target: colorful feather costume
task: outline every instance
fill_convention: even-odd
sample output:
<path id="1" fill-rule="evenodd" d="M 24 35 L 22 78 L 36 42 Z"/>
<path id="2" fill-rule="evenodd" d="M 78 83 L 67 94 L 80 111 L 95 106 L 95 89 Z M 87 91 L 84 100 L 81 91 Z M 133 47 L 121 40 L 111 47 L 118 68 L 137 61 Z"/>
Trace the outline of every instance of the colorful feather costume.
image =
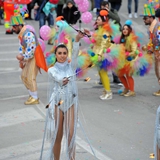
<path id="1" fill-rule="evenodd" d="M 66 27 L 62 29 L 64 30 L 60 30 L 62 31 L 58 34 L 56 41 L 56 45 L 54 47 L 58 46 L 57 45 L 62 43 L 65 44 L 68 49 L 69 55 L 69 59 L 71 58 L 72 48 L 73 48 L 72 44 L 75 40 L 75 30 L 74 30 L 69 26 Z M 87 71 L 88 66 L 91 64 L 89 55 L 88 54 L 86 51 L 81 51 L 80 50 L 79 55 L 77 59 L 77 66 L 76 73 L 77 77 L 79 77 L 80 79 L 80 77 L 84 76 L 84 75 Z M 56 58 L 54 52 L 52 54 L 48 53 L 46 55 L 47 66 L 50 68 L 51 67 L 55 64 L 56 60 Z M 64 23 L 66 23 L 65 21 Z"/>
<path id="2" fill-rule="evenodd" d="M 153 59 L 151 55 L 146 53 L 141 50 L 141 46 L 142 38 L 140 34 L 137 34 L 137 35 L 133 32 L 124 40 L 125 54 L 125 60 L 121 61 L 121 62 L 120 66 L 123 68 L 116 68 L 116 73 L 118 76 L 122 76 L 126 72 L 130 74 L 130 75 L 143 76 L 146 74 L 148 74 L 152 66 L 153 60 Z"/>
<path id="3" fill-rule="evenodd" d="M 88 51 L 89 54 L 91 59 L 92 64 L 94 64 L 99 70 L 103 69 L 109 71 L 107 70 L 112 70 L 116 68 L 120 68 L 121 63 L 120 63 L 125 57 L 125 53 L 122 45 L 117 45 L 112 43 L 112 40 L 116 38 L 116 37 L 120 35 L 119 26 L 120 25 L 116 24 L 112 21 L 102 26 L 104 27 L 99 27 L 97 31 L 93 34 L 91 39 L 90 39 L 92 43 L 91 47 Z M 98 60 L 98 56 L 101 56 L 101 61 Z"/>

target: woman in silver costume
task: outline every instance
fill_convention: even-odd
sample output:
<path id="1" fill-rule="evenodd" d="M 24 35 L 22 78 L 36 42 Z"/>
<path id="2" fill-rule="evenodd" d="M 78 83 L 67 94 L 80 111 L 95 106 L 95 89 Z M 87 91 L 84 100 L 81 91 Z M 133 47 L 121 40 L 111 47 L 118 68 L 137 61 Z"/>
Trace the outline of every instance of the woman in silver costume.
<path id="1" fill-rule="evenodd" d="M 63 44 L 59 44 L 55 50 L 56 61 L 55 65 L 48 70 L 49 78 L 49 104 L 46 106 L 47 108 L 46 120 L 45 129 L 42 147 L 40 160 L 59 160 L 63 158 L 60 156 L 62 151 L 61 146 L 62 138 L 64 138 L 64 142 L 62 147 L 64 152 L 63 159 L 66 160 L 75 160 L 75 141 L 77 124 L 78 116 L 78 94 L 76 84 L 75 82 L 76 78 L 75 74 L 77 61 L 77 57 L 79 52 L 79 43 L 80 39 L 84 36 L 80 31 L 77 35 L 73 44 L 72 57 L 71 61 L 69 61 L 68 56 L 68 51 L 67 47 Z M 45 140 L 45 139 L 50 140 L 47 146 Z M 45 151 L 47 147 L 47 152 Z"/>

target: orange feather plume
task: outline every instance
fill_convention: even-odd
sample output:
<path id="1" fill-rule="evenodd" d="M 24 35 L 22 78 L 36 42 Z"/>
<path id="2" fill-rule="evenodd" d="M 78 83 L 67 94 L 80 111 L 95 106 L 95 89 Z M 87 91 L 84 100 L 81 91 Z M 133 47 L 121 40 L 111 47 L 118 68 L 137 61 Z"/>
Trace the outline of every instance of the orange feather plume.
<path id="1" fill-rule="evenodd" d="M 64 17 L 63 16 L 59 16 L 56 18 L 56 22 L 64 19 Z"/>
<path id="2" fill-rule="evenodd" d="M 107 16 L 108 15 L 108 11 L 106 10 L 101 10 L 100 13 L 101 16 Z"/>

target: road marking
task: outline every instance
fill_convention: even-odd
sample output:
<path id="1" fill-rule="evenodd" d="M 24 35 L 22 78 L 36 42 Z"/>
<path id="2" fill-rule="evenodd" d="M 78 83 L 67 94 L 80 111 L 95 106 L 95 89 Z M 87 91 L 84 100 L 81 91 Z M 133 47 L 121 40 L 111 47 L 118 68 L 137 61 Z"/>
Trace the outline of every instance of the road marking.
<path id="1" fill-rule="evenodd" d="M 18 159 L 16 160 L 20 159 L 27 160 L 26 158 L 28 158 L 28 154 L 30 157 L 31 155 L 33 159 L 30 160 L 32 160 L 36 159 L 36 157 L 37 157 L 37 160 L 40 157 L 40 153 L 42 144 L 42 139 L 38 140 L 17 145 L 1 149 L 0 150 L 0 156 L 1 154 L 0 159 L 6 160 L 4 159 L 13 159 L 11 160 Z M 35 152 L 38 152 L 38 157 L 36 156 L 35 156 Z"/>
<path id="2" fill-rule="evenodd" d="M 7 74 L 5 73 L 9 74 L 7 73 L 13 73 L 20 72 L 20 70 L 15 70 L 17 71 L 10 71 L 4 72 L 0 72 L 0 74 Z"/>
<path id="3" fill-rule="evenodd" d="M 93 155 L 94 156 L 92 151 L 91 150 L 89 145 L 87 144 L 89 143 L 87 143 L 80 138 L 81 137 L 76 136 L 76 140 L 77 144 L 89 153 Z M 94 148 L 92 147 L 95 152 L 96 156 L 99 160 L 112 160 L 112 159 L 105 155 L 100 152 Z"/>
<path id="4" fill-rule="evenodd" d="M 5 112 L 0 113 L 0 127 L 12 126 L 13 125 L 22 123 L 20 124 L 24 125 L 24 123 L 31 121 L 37 120 L 39 119 L 43 119 L 43 117 L 37 112 L 36 112 L 34 108 L 22 108 L 24 109 L 14 110 L 9 112 L 3 113 Z"/>
<path id="5" fill-rule="evenodd" d="M 8 100 L 17 99 L 25 97 L 28 97 L 28 95 L 20 95 L 22 96 L 17 96 L 4 98 L 0 99 L 2 101 Z"/>
<path id="6" fill-rule="evenodd" d="M 0 85 L 0 87 L 1 89 L 6 88 L 4 89 L 15 88 L 21 87 L 25 88 L 23 83 L 19 83 L 21 84 L 12 84 L 6 85 L 8 84 L 4 85 Z M 40 86 L 47 85 L 47 82 L 40 82 L 42 83 L 37 83 L 39 87 Z M 17 97 L 18 97 L 18 96 L 17 95 Z M 12 100 L 12 97 L 11 98 Z M 16 97 L 15 96 L 15 98 L 16 98 Z"/>
<path id="7" fill-rule="evenodd" d="M 11 46 L 9 47 L 14 46 L 19 46 L 19 44 L 17 43 L 8 43 L 10 44 L 7 43 L 5 44 L 0 44 L 0 47 L 6 47 Z"/>
<path id="8" fill-rule="evenodd" d="M 40 103 L 35 105 L 37 106 L 37 107 L 41 112 L 44 116 L 46 116 L 46 112 L 45 105 L 41 102 L 43 101 L 39 100 Z"/>
<path id="9" fill-rule="evenodd" d="M 18 72 L 22 71 L 20 68 L 14 71 L 1 72 L 0 73 L 1 74 L 5 74 Z"/>
<path id="10" fill-rule="evenodd" d="M 0 54 L 18 54 L 18 50 L 16 51 L 0 51 Z"/>
<path id="11" fill-rule="evenodd" d="M 0 68 L 0 72 L 3 71 L 15 71 L 17 69 L 15 68 Z"/>
<path id="12" fill-rule="evenodd" d="M 1 149 L 0 150 L 0 159 L 7 160 L 7 159 L 14 160 L 30 160 L 28 159 L 33 160 L 38 160 L 40 157 L 41 148 L 42 144 L 42 139 L 38 139 L 40 140 L 36 140 L 28 143 L 29 142 L 21 144 L 5 148 Z M 50 145 L 49 142 L 48 145 L 44 148 L 49 149 Z M 76 146 L 76 150 L 80 150 L 80 147 Z M 45 149 L 44 154 L 47 153 L 47 149 L 46 151 Z"/>
<path id="13" fill-rule="evenodd" d="M 17 62 L 19 61 L 15 58 L 2 58 L 4 59 L 0 59 L 0 61 L 17 61 Z"/>
<path id="14" fill-rule="evenodd" d="M 18 40 L 18 37 L 12 36 L 14 37 L 4 37 L 0 38 L 0 41 L 7 40 Z"/>

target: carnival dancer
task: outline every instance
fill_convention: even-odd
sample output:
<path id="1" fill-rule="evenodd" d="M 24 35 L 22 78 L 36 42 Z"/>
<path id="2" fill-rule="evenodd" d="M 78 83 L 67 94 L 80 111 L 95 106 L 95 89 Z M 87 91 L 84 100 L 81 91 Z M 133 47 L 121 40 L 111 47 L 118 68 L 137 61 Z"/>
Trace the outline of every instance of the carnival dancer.
<path id="1" fill-rule="evenodd" d="M 143 15 L 143 20 L 145 24 L 145 25 L 149 25 L 149 43 L 145 46 L 143 46 L 143 50 L 145 50 L 151 54 L 153 53 L 155 61 L 155 71 L 158 82 L 160 85 L 160 52 L 159 54 L 160 46 L 160 41 L 159 37 L 160 27 L 160 23 L 156 20 L 155 16 L 159 18 L 160 18 L 159 5 L 158 3 L 158 8 L 155 14 L 155 11 L 153 7 L 153 5 L 149 4 L 145 4 L 144 7 Z M 155 160 L 160 160 L 160 132 L 159 130 L 160 126 L 159 122 L 160 116 L 160 107 L 158 107 L 156 117 L 155 129 L 154 142 L 154 154 Z M 155 92 L 152 94 L 155 96 L 160 96 L 160 90 L 159 90 Z"/>
<path id="2" fill-rule="evenodd" d="M 67 46 L 69 55 L 67 56 L 71 57 L 72 49 L 72 37 L 70 33 L 70 35 L 65 33 L 64 33 L 64 29 L 65 30 L 68 28 L 70 28 L 68 24 L 65 20 L 62 19 L 64 19 L 63 16 L 60 16 L 56 18 L 56 25 L 54 29 L 53 27 L 53 32 L 54 32 L 52 36 L 53 38 L 53 46 L 50 51 L 50 53 L 54 53 L 55 49 L 55 47 L 58 45 L 56 44 L 63 43 Z M 63 35 L 63 39 L 62 41 L 59 37 L 62 32 L 66 35 Z"/>
<path id="3" fill-rule="evenodd" d="M 77 59 L 79 52 L 79 40 L 85 36 L 80 32 L 76 36 L 73 46 L 73 50 L 71 62 L 68 57 L 68 48 L 63 44 L 58 44 L 55 49 L 56 62 L 53 67 L 49 68 L 48 72 L 49 76 L 49 104 L 46 106 L 47 110 L 45 129 L 41 154 L 40 160 L 60 160 L 60 155 L 62 146 L 61 145 L 62 138 L 64 134 L 65 140 L 65 146 L 63 146 L 65 152 L 64 159 L 67 160 L 75 160 L 75 144 L 76 132 L 78 116 L 78 98 L 77 87 L 75 81 L 76 81 L 75 72 L 77 63 Z M 50 147 L 47 153 L 44 153 L 46 145 L 45 141 L 46 137 L 50 143 Z"/>
<path id="4" fill-rule="evenodd" d="M 115 22 L 115 23 L 120 25 L 120 29 L 121 31 L 121 27 L 120 18 L 116 9 L 114 9 L 110 8 L 109 3 L 108 1 L 102 1 L 101 4 L 101 9 L 106 9 L 108 11 L 109 15 L 109 19 L 110 19 Z M 113 79 L 113 83 L 115 83 L 119 85 L 123 85 L 122 84 L 119 79 L 117 75 L 113 72 L 112 71 Z M 100 82 L 99 84 L 101 84 Z"/>
<path id="5" fill-rule="evenodd" d="M 137 45 L 136 41 L 131 42 L 130 40 L 133 40 L 128 36 L 133 36 L 132 33 L 132 29 L 131 25 L 125 24 L 122 29 L 122 34 L 121 36 L 120 43 L 123 43 L 125 47 L 126 52 L 128 52 L 130 57 L 131 55 L 134 59 L 136 55 Z M 134 80 L 132 76 L 133 72 L 131 75 L 130 72 L 130 68 L 126 68 L 131 66 L 129 64 L 125 64 L 127 65 L 122 69 L 126 69 L 125 70 L 121 75 L 120 73 L 119 78 L 123 84 L 125 88 L 123 92 L 120 95 L 128 97 L 126 96 L 135 96 L 134 87 Z M 126 63 L 130 63 L 127 59 L 126 62 Z"/>
<path id="6" fill-rule="evenodd" d="M 26 105 L 37 104 L 39 103 L 39 99 L 37 94 L 37 90 L 36 77 L 38 73 L 39 68 L 41 68 L 47 71 L 47 68 L 44 56 L 41 48 L 38 42 L 36 35 L 25 27 L 23 20 L 24 19 L 20 16 L 13 16 L 11 17 L 11 21 L 10 23 L 14 32 L 17 34 L 20 41 L 19 53 L 17 56 L 18 61 L 19 59 L 20 66 L 22 69 L 22 71 L 21 78 L 23 82 L 29 93 L 29 97 L 25 103 L 24 104 Z"/>
<path id="7" fill-rule="evenodd" d="M 113 31 L 109 22 L 109 18 L 108 11 L 106 10 L 102 10 L 100 11 L 95 24 L 96 25 L 96 29 L 95 33 L 92 34 L 91 39 L 90 37 L 92 44 L 93 42 L 93 46 L 91 49 L 91 55 L 93 55 L 92 53 L 96 54 L 98 57 L 98 65 L 101 65 L 99 69 L 99 73 L 102 84 L 104 88 L 104 94 L 100 96 L 100 99 L 103 100 L 107 100 L 112 99 L 112 92 L 110 86 L 110 81 L 107 72 L 108 71 L 103 68 L 103 62 L 106 63 L 103 60 L 104 54 L 107 49 L 112 47 L 113 45 L 111 42 L 111 35 L 113 32 Z M 85 33 L 89 35 L 90 35 L 90 32 L 86 30 L 85 29 Z M 117 32 L 119 32 L 119 28 L 117 25 Z M 115 25 L 117 24 L 113 24 L 111 25 Z"/>
<path id="8" fill-rule="evenodd" d="M 125 49 L 126 55 L 123 67 L 117 71 L 119 78 L 123 84 L 124 86 L 124 91 L 119 95 L 127 97 L 133 96 L 137 95 L 136 94 L 134 90 L 134 82 L 133 75 L 136 75 L 143 76 L 148 73 L 151 68 L 152 61 L 152 57 L 151 56 L 147 54 L 143 54 L 141 50 L 140 49 L 140 45 L 141 45 L 139 37 L 134 32 L 131 26 L 132 22 L 129 20 L 128 19 L 122 29 L 122 34 L 120 39 L 120 43 L 124 45 Z"/>
<path id="9" fill-rule="evenodd" d="M 159 34 L 160 30 L 160 23 L 156 20 L 155 15 L 155 11 L 152 5 L 150 4 L 145 4 L 144 7 L 144 12 L 142 16 L 143 16 L 143 20 L 145 24 L 145 25 L 149 25 L 149 39 L 150 39 L 148 44 L 147 45 L 143 47 L 143 49 L 148 51 L 149 53 L 153 53 L 155 58 L 155 73 L 159 84 L 160 86 L 160 38 Z M 160 96 L 160 88 L 159 90 L 153 93 L 154 96 Z"/>
<path id="10" fill-rule="evenodd" d="M 75 35 L 79 30 L 75 28 L 71 25 L 70 25 L 64 20 L 63 16 L 61 16 L 56 18 L 56 24 L 55 28 L 52 29 L 52 32 L 50 36 L 53 38 L 53 46 L 49 53 L 48 51 L 46 54 L 46 59 L 48 68 L 54 66 L 56 60 L 55 53 L 55 49 L 57 45 L 57 44 L 61 43 L 65 44 L 68 50 L 68 59 L 69 57 L 71 61 L 73 45 L 73 43 L 75 39 Z M 76 75 L 78 78 L 82 78 L 87 72 L 90 65 L 91 64 L 90 57 L 87 52 L 87 51 L 83 49 L 84 50 L 80 50 L 77 59 L 77 64 Z M 84 31 L 83 33 L 85 34 Z M 87 36 L 86 34 L 85 36 Z"/>

